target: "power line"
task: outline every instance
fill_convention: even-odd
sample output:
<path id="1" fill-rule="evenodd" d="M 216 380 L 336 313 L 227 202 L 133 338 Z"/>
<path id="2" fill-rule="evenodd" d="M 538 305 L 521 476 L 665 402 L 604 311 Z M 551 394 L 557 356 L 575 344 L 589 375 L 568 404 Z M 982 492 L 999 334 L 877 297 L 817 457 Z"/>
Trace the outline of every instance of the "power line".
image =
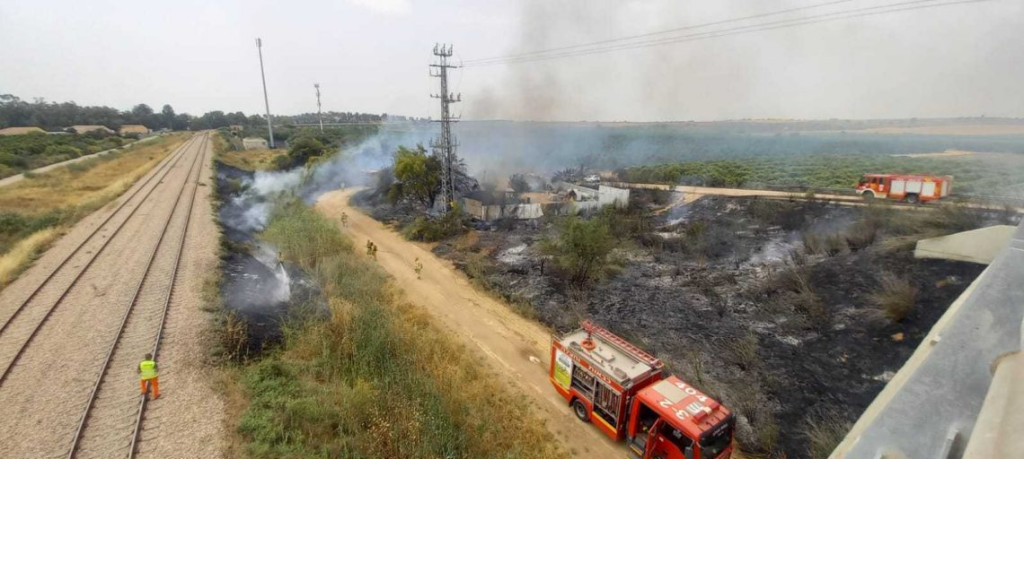
<path id="1" fill-rule="evenodd" d="M 842 20 L 894 13 L 905 12 L 963 4 L 974 4 L 996 0 L 960 0 L 937 3 L 933 0 L 916 0 L 911 2 L 907 2 L 834 12 L 779 21 L 731 28 L 688 35 L 672 38 L 596 48 L 529 57 L 510 57 L 506 60 L 471 64 L 465 66 L 485 66 L 499 64 L 513 64 L 627 50 L 663 45 L 739 35 L 833 21 Z"/>
<path id="2" fill-rule="evenodd" d="M 477 65 L 487 65 L 501 63 L 517 63 L 609 52 L 704 39 L 721 37 L 836 20 L 941 6 L 946 4 L 930 4 L 938 0 L 912 0 L 904 2 L 831 12 L 771 22 L 760 23 L 668 38 L 619 45 L 568 51 L 531 57 L 511 57 L 507 60 L 490 62 Z M 967 3 L 988 0 L 966 0 Z M 965 3 L 964 0 L 949 3 Z"/>
<path id="3" fill-rule="evenodd" d="M 782 14 L 808 10 L 851 2 L 856 0 L 835 0 L 828 2 L 788 9 L 705 23 L 641 34 L 610 39 L 581 44 L 545 49 L 510 55 L 466 60 L 465 65 L 478 64 L 488 61 L 497 60 L 502 60 L 557 51 L 567 50 L 613 43 L 689 30 L 754 19 L 765 18 Z"/>
<path id="4" fill-rule="evenodd" d="M 570 56 L 609 52 L 624 49 L 632 49 L 674 43 L 696 39 L 711 38 L 772 29 L 779 27 L 790 27 L 796 23 L 801 25 L 806 24 L 899 11 L 893 8 L 911 5 L 916 8 L 933 7 L 916 5 L 935 2 L 938 0 L 910 0 L 893 4 L 879 5 L 806 16 L 771 22 L 767 22 L 712 31 L 686 35 L 657 40 L 651 40 L 621 45 L 562 52 L 564 53 L 554 54 L 510 60 L 507 62 L 530 61 Z"/>

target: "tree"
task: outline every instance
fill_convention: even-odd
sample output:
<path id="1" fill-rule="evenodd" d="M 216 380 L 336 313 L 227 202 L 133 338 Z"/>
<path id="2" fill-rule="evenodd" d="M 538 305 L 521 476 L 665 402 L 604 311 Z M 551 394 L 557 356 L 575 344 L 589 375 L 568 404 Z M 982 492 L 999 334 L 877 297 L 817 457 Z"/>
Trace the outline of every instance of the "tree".
<path id="1" fill-rule="evenodd" d="M 320 156 L 326 151 L 326 147 L 318 140 L 311 137 L 303 136 L 289 143 L 288 157 L 292 167 L 304 166 L 312 159 Z"/>
<path id="2" fill-rule="evenodd" d="M 585 220 L 577 216 L 571 216 L 563 220 L 560 224 L 558 236 L 552 239 L 545 240 L 541 247 L 543 252 L 553 257 L 556 265 L 568 275 L 572 284 L 582 287 L 603 274 L 608 267 L 610 255 L 615 246 L 615 241 L 606 222 L 598 218 Z"/>
<path id="3" fill-rule="evenodd" d="M 173 130 L 176 116 L 173 108 L 170 104 L 165 104 L 162 108 L 161 113 L 163 125 L 167 128 Z"/>
<path id="4" fill-rule="evenodd" d="M 528 191 L 530 188 L 529 184 L 524 175 L 516 173 L 518 174 L 512 174 L 509 179 L 509 187 L 518 195 Z"/>
<path id="5" fill-rule="evenodd" d="M 388 194 L 388 199 L 394 204 L 404 201 L 409 201 L 421 203 L 428 209 L 432 208 L 441 188 L 441 163 L 435 155 L 428 155 L 423 145 L 418 145 L 414 150 L 400 145 L 394 156 L 393 174 L 397 181 L 391 188 Z"/>

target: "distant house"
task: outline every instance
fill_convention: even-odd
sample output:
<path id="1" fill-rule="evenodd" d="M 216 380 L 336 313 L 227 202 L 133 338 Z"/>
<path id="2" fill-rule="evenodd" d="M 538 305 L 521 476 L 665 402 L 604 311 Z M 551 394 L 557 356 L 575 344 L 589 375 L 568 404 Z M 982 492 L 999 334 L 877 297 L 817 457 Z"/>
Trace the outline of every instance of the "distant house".
<path id="1" fill-rule="evenodd" d="M 100 132 L 108 134 L 114 134 L 114 131 L 102 125 L 75 125 L 70 127 L 67 129 L 79 134 L 86 134 L 94 132 Z"/>
<path id="2" fill-rule="evenodd" d="M 123 125 L 118 133 L 123 136 L 132 135 L 145 135 L 150 133 L 149 129 L 143 125 Z"/>
<path id="3" fill-rule="evenodd" d="M 244 138 L 242 141 L 243 147 L 245 150 L 249 150 L 268 149 L 268 144 L 266 139 L 260 138 Z"/>
<path id="4" fill-rule="evenodd" d="M 228 127 L 231 134 L 236 135 L 241 133 L 244 131 L 244 127 L 240 125 L 231 125 Z"/>
<path id="5" fill-rule="evenodd" d="M 10 127 L 8 128 L 0 129 L 0 136 L 7 136 L 22 135 L 34 133 L 42 133 L 45 131 L 40 128 L 36 127 Z"/>

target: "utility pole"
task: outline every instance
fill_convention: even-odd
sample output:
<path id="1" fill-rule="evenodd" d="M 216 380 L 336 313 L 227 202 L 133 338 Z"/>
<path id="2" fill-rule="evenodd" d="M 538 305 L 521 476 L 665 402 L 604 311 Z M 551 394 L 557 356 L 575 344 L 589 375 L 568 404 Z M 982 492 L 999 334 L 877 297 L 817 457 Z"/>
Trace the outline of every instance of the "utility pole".
<path id="1" fill-rule="evenodd" d="M 315 83 L 314 86 L 316 91 L 317 101 L 318 117 L 321 133 L 325 132 L 324 131 L 321 110 L 320 87 L 319 83 Z"/>
<path id="2" fill-rule="evenodd" d="M 258 48 L 262 81 L 265 100 L 266 112 L 266 116 L 268 125 L 269 139 L 269 144 L 271 149 L 275 148 L 271 117 L 269 107 L 269 103 L 266 86 L 262 55 L 262 42 L 260 38 L 256 38 L 256 44 Z"/>
<path id="3" fill-rule="evenodd" d="M 430 65 L 432 77 L 440 78 L 440 93 L 430 95 L 441 101 L 441 119 L 436 121 L 441 123 L 441 131 L 440 138 L 431 142 L 432 148 L 440 151 L 442 167 L 442 214 L 446 214 L 455 198 L 454 174 L 455 150 L 458 145 L 451 135 L 451 123 L 459 121 L 451 117 L 449 104 L 461 102 L 461 93 L 457 96 L 449 92 L 448 83 L 448 69 L 459 67 L 450 64 L 449 59 L 453 53 L 452 46 L 435 44 L 433 53 L 436 58 L 435 63 Z"/>

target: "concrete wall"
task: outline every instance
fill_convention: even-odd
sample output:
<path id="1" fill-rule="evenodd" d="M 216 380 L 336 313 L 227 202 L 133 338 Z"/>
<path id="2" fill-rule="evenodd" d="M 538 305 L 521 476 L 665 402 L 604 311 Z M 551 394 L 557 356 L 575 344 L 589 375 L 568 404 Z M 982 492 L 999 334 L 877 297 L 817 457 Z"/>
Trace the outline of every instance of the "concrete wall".
<path id="1" fill-rule="evenodd" d="M 963 261 L 984 264 L 990 264 L 1011 240 L 1015 231 L 1015 226 L 1000 225 L 980 229 L 972 230 L 950 235 L 920 240 L 917 244 L 915 250 L 915 258 L 932 258 Z"/>
<path id="2" fill-rule="evenodd" d="M 542 204 L 512 204 L 503 206 L 499 205 L 484 205 L 478 200 L 466 198 L 461 201 L 465 210 L 468 215 L 478 220 L 490 222 L 504 218 L 508 218 L 524 220 L 541 218 L 543 214 Z"/>
<path id="3" fill-rule="evenodd" d="M 616 188 L 611 186 L 601 185 L 598 190 L 598 202 L 601 206 L 608 205 L 615 205 L 619 207 L 627 207 L 629 203 L 630 190 L 626 189 Z"/>

